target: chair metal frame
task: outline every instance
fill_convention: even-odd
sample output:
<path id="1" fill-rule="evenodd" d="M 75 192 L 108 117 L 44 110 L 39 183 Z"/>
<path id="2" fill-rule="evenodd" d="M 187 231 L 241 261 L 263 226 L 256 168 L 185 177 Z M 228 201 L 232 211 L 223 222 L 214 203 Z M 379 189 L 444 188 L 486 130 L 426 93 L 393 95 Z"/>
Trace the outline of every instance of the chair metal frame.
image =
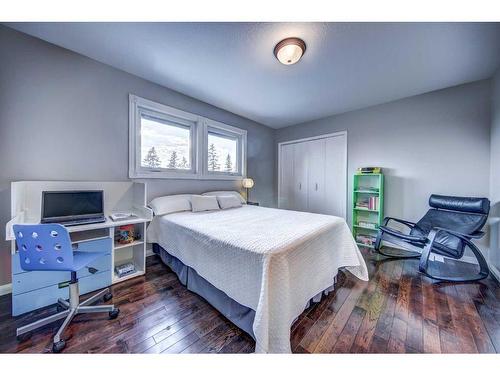
<path id="1" fill-rule="evenodd" d="M 483 237 L 485 233 L 481 231 L 477 231 L 472 234 L 466 234 L 440 227 L 434 227 L 429 233 L 427 237 L 412 236 L 401 232 L 387 226 L 391 220 L 402 224 L 412 229 L 417 223 L 391 217 L 385 217 L 382 227 L 380 226 L 374 246 L 375 251 L 387 257 L 401 259 L 420 258 L 419 265 L 419 271 L 429 277 L 436 280 L 454 282 L 472 282 L 484 279 L 489 276 L 489 269 L 486 261 L 480 250 L 472 243 L 472 239 L 479 239 Z M 434 243 L 437 235 L 443 231 L 461 240 L 465 247 L 469 247 L 478 261 L 479 267 L 479 273 L 473 275 L 459 276 L 455 277 L 438 275 L 429 271 L 430 256 L 434 249 Z M 399 246 L 408 251 L 415 254 L 401 255 L 390 254 L 382 250 L 382 241 L 386 241 L 392 244 Z"/>
<path id="2" fill-rule="evenodd" d="M 489 269 L 486 260 L 478 248 L 472 243 L 471 239 L 479 239 L 483 237 L 485 233 L 481 231 L 477 231 L 470 235 L 465 234 L 448 229 L 439 227 L 434 227 L 428 235 L 428 241 L 425 246 L 420 257 L 419 267 L 419 271 L 432 278 L 440 281 L 461 282 L 468 282 L 479 281 L 489 276 Z M 478 261 L 479 265 L 479 273 L 475 276 L 473 275 L 461 277 L 457 277 L 441 276 L 429 273 L 428 270 L 429 258 L 433 248 L 435 239 L 440 232 L 445 232 L 458 238 L 463 242 L 465 246 L 470 248 Z"/>
<path id="3" fill-rule="evenodd" d="M 98 272 L 98 270 L 85 264 L 101 256 L 97 253 L 77 254 L 73 255 L 69 234 L 64 226 L 57 224 L 39 224 L 37 225 L 14 225 L 14 231 L 19 254 L 21 268 L 27 271 L 70 271 L 71 278 L 69 282 L 69 301 L 59 298 L 57 302 L 57 313 L 26 325 L 18 328 L 16 332 L 18 339 L 22 340 L 33 331 L 56 321 L 64 319 L 53 339 L 52 351 L 57 353 L 62 351 L 66 344 L 62 337 L 63 333 L 77 314 L 96 313 L 108 312 L 110 319 L 115 319 L 121 311 L 113 305 L 90 306 L 101 299 L 108 302 L 112 297 L 109 287 L 104 289 L 80 303 L 79 287 L 77 275 L 78 270 L 86 267 L 91 274 Z"/>

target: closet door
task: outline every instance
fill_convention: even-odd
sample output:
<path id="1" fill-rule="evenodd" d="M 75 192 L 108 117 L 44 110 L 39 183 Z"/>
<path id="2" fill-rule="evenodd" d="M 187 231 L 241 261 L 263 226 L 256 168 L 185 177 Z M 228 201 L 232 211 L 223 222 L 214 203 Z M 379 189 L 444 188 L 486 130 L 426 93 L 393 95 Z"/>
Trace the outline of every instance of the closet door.
<path id="1" fill-rule="evenodd" d="M 325 139 L 320 139 L 304 142 L 307 146 L 308 179 L 308 211 L 315 213 L 325 213 L 325 175 L 327 167 L 325 164 Z"/>
<path id="2" fill-rule="evenodd" d="M 325 208 L 323 213 L 336 216 L 342 217 L 346 219 L 346 214 L 347 172 L 347 162 L 346 158 L 347 150 L 346 133 L 341 135 L 325 138 L 325 186 L 327 187 L 325 197 Z"/>
<path id="3" fill-rule="evenodd" d="M 294 203 L 292 209 L 302 211 L 307 211 L 308 209 L 308 146 L 307 142 L 301 142 L 293 144 L 294 154 L 294 173 L 293 180 L 294 184 L 293 189 L 293 199 Z"/>
<path id="4" fill-rule="evenodd" d="M 278 207 L 285 209 L 294 209 L 294 144 L 289 144 L 285 145 L 282 145 L 280 149 L 280 165 L 279 176 L 280 186 Z"/>

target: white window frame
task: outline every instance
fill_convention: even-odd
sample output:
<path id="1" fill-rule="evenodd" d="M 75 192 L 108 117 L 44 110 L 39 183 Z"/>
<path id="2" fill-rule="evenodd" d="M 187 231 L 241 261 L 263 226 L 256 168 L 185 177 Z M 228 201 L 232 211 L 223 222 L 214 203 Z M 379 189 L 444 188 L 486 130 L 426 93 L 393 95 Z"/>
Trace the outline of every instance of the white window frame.
<path id="1" fill-rule="evenodd" d="M 191 113 L 145 99 L 129 93 L 129 178 L 137 178 L 146 179 L 150 178 L 171 179 L 183 179 L 240 180 L 246 176 L 246 161 L 247 131 Z M 181 125 L 190 127 L 191 140 L 190 144 L 191 162 L 191 170 L 160 168 L 154 169 L 141 166 L 141 113 L 168 122 L 176 122 Z M 238 138 L 237 150 L 238 154 L 238 173 L 221 172 L 208 172 L 208 135 L 209 129 L 219 130 L 223 134 Z"/>
<path id="2" fill-rule="evenodd" d="M 202 161 L 203 173 L 207 178 L 214 179 L 240 179 L 246 176 L 246 155 L 247 135 L 247 131 L 242 129 L 231 126 L 223 123 L 208 119 L 204 120 L 203 133 L 203 145 L 202 150 L 203 154 Z M 237 172 L 211 171 L 208 170 L 208 132 L 218 133 L 223 136 L 229 137 L 237 139 Z"/>

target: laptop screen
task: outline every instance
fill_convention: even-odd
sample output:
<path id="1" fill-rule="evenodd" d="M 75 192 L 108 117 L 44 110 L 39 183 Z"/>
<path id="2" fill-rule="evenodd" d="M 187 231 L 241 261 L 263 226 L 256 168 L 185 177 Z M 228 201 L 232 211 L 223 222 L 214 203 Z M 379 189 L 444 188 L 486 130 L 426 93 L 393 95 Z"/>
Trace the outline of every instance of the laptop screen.
<path id="1" fill-rule="evenodd" d="M 86 218 L 91 218 L 103 216 L 103 191 L 44 191 L 42 194 L 42 222 L 60 222 L 77 219 Z"/>

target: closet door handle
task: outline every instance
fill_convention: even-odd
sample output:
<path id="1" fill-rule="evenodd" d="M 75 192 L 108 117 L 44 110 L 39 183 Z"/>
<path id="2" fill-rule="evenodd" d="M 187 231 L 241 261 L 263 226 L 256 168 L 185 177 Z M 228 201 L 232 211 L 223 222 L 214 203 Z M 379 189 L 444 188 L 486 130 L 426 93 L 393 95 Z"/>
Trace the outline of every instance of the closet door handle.
<path id="1" fill-rule="evenodd" d="M 318 188 L 318 183 L 316 183 L 315 185 L 315 189 L 317 192 Z"/>
<path id="2" fill-rule="evenodd" d="M 299 183 L 299 190 L 301 190 L 301 183 Z"/>

